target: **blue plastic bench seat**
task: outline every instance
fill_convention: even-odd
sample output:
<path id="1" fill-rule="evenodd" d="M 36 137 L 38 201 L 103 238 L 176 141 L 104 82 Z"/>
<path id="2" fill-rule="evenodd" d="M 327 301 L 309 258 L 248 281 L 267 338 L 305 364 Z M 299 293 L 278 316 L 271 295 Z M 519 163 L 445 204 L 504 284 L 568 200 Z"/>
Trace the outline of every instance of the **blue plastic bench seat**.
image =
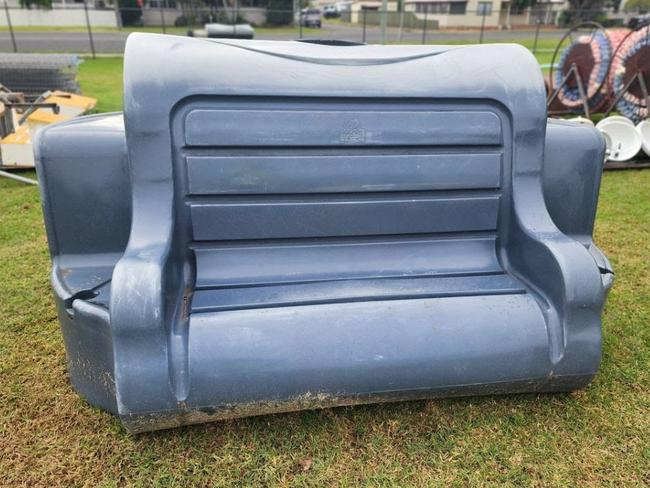
<path id="1" fill-rule="evenodd" d="M 605 143 L 594 128 L 546 120 L 544 84 L 533 55 L 519 46 L 331 46 L 297 42 L 217 41 L 139 34 L 129 36 L 125 58 L 125 113 L 86 117 L 44 129 L 37 140 L 37 161 L 53 268 L 52 277 L 73 385 L 87 400 L 120 416 L 128 430 L 138 432 L 224 418 L 359 403 L 459 395 L 571 390 L 586 385 L 597 371 L 600 358 L 600 315 L 612 278 L 611 266 L 591 240 Z"/>

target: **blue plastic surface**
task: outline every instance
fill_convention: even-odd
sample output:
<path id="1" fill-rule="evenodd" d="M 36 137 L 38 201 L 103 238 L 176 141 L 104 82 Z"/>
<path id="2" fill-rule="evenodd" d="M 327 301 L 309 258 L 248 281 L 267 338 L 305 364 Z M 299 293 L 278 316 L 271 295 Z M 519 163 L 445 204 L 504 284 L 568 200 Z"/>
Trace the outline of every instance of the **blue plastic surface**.
<path id="1" fill-rule="evenodd" d="M 605 145 L 595 128 L 546 120 L 544 85 L 538 65 L 529 51 L 515 45 L 447 46 L 329 46 L 296 42 L 213 41 L 134 33 L 125 49 L 125 113 L 86 117 L 43 130 L 37 141 L 37 163 L 53 266 L 52 279 L 74 387 L 92 403 L 119 415 L 128 430 L 138 432 L 230 417 L 370 402 L 446 396 L 533 391 L 565 391 L 585 386 L 598 370 L 600 355 L 600 314 L 613 277 L 610 265 L 591 240 Z"/>

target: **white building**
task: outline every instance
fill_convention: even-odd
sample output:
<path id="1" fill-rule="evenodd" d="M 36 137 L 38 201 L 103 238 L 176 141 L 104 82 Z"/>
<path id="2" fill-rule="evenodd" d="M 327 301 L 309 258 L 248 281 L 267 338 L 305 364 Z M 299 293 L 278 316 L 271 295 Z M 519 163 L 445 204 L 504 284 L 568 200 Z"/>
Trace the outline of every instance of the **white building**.
<path id="1" fill-rule="evenodd" d="M 499 25 L 500 14 L 503 4 L 502 0 L 491 0 L 487 1 L 481 0 L 451 0 L 405 0 L 405 12 L 413 11 L 418 18 L 423 18 L 426 16 L 429 21 L 436 21 L 439 28 L 462 27 L 480 27 L 484 21 L 485 27 L 495 27 Z"/>
<path id="2" fill-rule="evenodd" d="M 483 25 L 488 28 L 509 28 L 520 25 L 533 25 L 538 22 L 549 25 L 555 23 L 560 12 L 568 7 L 568 0 L 546 0 L 538 1 L 535 6 L 521 9 L 511 8 L 511 1 L 501 0 L 404 0 L 405 19 L 401 19 L 402 24 L 408 27 L 419 27 L 426 21 L 429 28 L 479 28 Z M 360 0 L 353 2 L 349 16 L 343 18 L 353 23 L 363 23 L 365 17 L 365 22 L 370 25 L 377 25 L 382 7 L 382 0 Z M 399 6 L 397 1 L 388 1 L 387 6 L 387 24 L 395 26 L 400 22 Z"/>

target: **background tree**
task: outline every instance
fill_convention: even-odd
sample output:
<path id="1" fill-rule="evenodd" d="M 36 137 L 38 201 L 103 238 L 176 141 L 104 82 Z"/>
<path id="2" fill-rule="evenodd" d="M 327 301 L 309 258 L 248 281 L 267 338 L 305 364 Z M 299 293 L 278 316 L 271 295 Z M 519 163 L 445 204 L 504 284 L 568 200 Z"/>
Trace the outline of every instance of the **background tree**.
<path id="1" fill-rule="evenodd" d="M 32 6 L 44 8 L 51 8 L 52 4 L 52 0 L 20 0 L 20 3 L 21 7 L 27 8 L 31 8 Z"/>
<path id="2" fill-rule="evenodd" d="M 135 26 L 142 25 L 142 0 L 118 0 L 118 5 L 120 9 L 121 18 L 123 26 Z"/>
<path id="3" fill-rule="evenodd" d="M 267 6 L 267 25 L 290 25 L 293 21 L 293 0 L 269 0 Z"/>
<path id="4" fill-rule="evenodd" d="M 512 12 L 521 12 L 525 10 L 527 8 L 532 6 L 536 4 L 538 2 L 535 0 L 513 0 L 510 2 L 511 6 Z"/>
<path id="5" fill-rule="evenodd" d="M 623 7 L 626 12 L 638 12 L 643 13 L 650 12 L 650 0 L 628 0 Z"/>
<path id="6" fill-rule="evenodd" d="M 604 10 L 606 5 L 607 0 L 569 0 L 569 8 L 561 13 L 558 23 L 562 26 L 576 25 L 582 22 L 589 21 L 594 21 L 603 24 L 607 24 L 607 18 Z"/>
<path id="7" fill-rule="evenodd" d="M 570 9 L 577 12 L 583 12 L 588 18 L 589 13 L 598 14 L 603 12 L 605 5 L 605 0 L 569 0 Z"/>

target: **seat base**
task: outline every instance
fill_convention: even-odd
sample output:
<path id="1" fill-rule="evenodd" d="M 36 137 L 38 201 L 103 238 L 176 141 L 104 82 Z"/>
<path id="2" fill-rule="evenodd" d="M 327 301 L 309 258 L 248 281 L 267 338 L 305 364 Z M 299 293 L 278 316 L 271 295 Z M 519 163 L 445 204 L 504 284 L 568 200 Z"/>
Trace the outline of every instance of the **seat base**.
<path id="1" fill-rule="evenodd" d="M 185 410 L 179 410 L 120 415 L 121 420 L 128 431 L 133 434 L 168 429 L 188 425 L 254 416 L 310 410 L 371 404 L 446 398 L 523 393 L 541 393 L 568 392 L 584 387 L 592 380 L 594 375 L 568 375 L 566 376 L 549 376 L 522 381 L 468 385 L 412 391 L 398 391 L 367 394 L 344 395 L 340 396 L 322 393 L 308 393 L 291 399 L 262 401 L 246 404 L 227 404 L 218 406 L 189 408 Z"/>
<path id="2" fill-rule="evenodd" d="M 547 325 L 538 302 L 508 275 L 367 280 L 366 287 L 359 287 L 361 279 L 263 287 L 268 293 L 250 295 L 263 298 L 259 303 L 252 303 L 249 294 L 255 287 L 205 289 L 195 302 L 190 315 L 184 343 L 186 363 L 172 363 L 170 373 L 187 385 L 186 396 L 172 401 L 150 397 L 147 409 L 134 410 L 130 391 L 122 389 L 120 403 L 115 399 L 119 381 L 114 377 L 112 328 L 106 301 L 110 291 L 110 283 L 100 287 L 96 298 L 75 300 L 71 309 L 64 299 L 58 300 L 73 386 L 93 404 L 118 414 L 129 431 L 140 432 L 216 420 L 290 411 L 370 403 L 473 395 L 572 390 L 586 385 L 596 371 L 577 371 L 572 375 L 557 376 L 550 358 Z M 306 301 L 316 291 L 321 303 Z"/>

